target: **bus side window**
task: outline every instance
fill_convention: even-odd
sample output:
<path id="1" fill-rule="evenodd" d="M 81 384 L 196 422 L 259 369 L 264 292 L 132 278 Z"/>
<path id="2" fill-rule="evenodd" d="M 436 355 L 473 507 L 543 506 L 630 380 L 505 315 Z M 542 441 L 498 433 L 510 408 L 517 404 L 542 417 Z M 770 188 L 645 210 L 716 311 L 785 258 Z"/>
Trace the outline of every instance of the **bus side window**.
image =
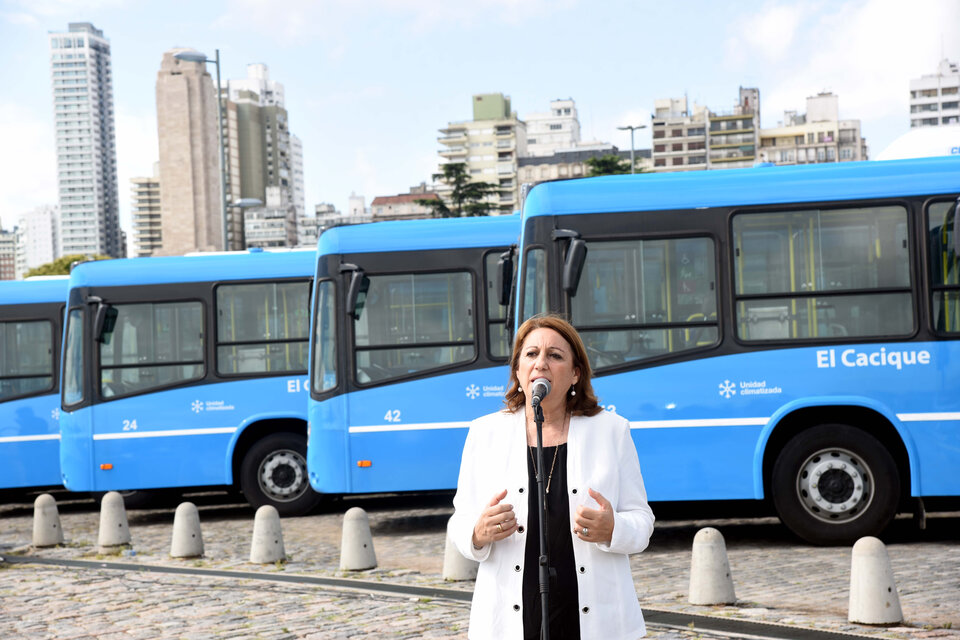
<path id="1" fill-rule="evenodd" d="M 931 317 L 936 331 L 947 333 L 960 333 L 960 258 L 957 254 L 956 245 L 957 205 L 953 202 L 940 202 L 929 205 L 927 214 L 929 258 L 930 262 L 928 269 L 932 289 L 930 295 Z"/>
<path id="2" fill-rule="evenodd" d="M 473 311 L 473 278 L 469 272 L 368 275 L 369 283 L 363 314 L 353 321 L 355 346 L 356 380 L 359 384 L 380 382 L 473 361 L 476 357 L 475 323 L 476 315 Z"/>

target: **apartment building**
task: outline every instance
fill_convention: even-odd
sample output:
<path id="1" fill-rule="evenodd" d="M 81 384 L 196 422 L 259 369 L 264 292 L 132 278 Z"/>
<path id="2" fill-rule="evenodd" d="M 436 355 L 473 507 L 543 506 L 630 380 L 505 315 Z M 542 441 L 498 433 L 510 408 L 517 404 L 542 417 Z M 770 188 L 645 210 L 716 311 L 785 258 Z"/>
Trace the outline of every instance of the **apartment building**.
<path id="1" fill-rule="evenodd" d="M 511 213 L 519 207 L 519 192 L 517 176 L 518 158 L 526 155 L 527 127 L 511 109 L 510 97 L 497 93 L 473 95 L 473 119 L 469 121 L 451 122 L 439 132 L 443 135 L 438 140 L 443 146 L 439 152 L 443 163 L 464 163 L 472 180 L 491 183 L 498 188 L 499 194 L 489 200 L 492 212 Z M 449 185 L 438 184 L 437 191 L 441 197 L 447 197 L 452 189 Z"/>
<path id="2" fill-rule="evenodd" d="M 839 120 L 839 97 L 829 92 L 822 92 L 814 96 L 808 97 L 806 113 L 801 114 L 791 110 L 785 112 L 783 121 L 777 127 L 760 129 L 760 161 L 782 165 L 867 160 L 868 156 L 866 139 L 862 137 L 860 120 Z"/>
<path id="3" fill-rule="evenodd" d="M 149 257 L 162 248 L 162 230 L 161 185 L 159 175 L 159 163 L 155 163 L 152 176 L 131 178 L 131 210 L 134 246 L 133 257 Z"/>
<path id="4" fill-rule="evenodd" d="M 580 143 L 580 125 L 575 102 L 572 98 L 552 100 L 549 111 L 528 114 L 523 119 L 526 125 L 526 157 L 551 156 L 554 152 L 575 147 Z"/>
<path id="5" fill-rule="evenodd" d="M 708 109 L 695 103 L 689 105 L 686 96 L 679 98 L 656 99 L 651 120 L 652 138 L 651 158 L 654 171 L 680 171 L 703 170 L 707 168 L 707 131 L 710 113 Z"/>
<path id="6" fill-rule="evenodd" d="M 940 62 L 936 73 L 922 76 L 919 78 L 910 80 L 910 128 L 960 124 L 960 64 L 945 59 Z"/>

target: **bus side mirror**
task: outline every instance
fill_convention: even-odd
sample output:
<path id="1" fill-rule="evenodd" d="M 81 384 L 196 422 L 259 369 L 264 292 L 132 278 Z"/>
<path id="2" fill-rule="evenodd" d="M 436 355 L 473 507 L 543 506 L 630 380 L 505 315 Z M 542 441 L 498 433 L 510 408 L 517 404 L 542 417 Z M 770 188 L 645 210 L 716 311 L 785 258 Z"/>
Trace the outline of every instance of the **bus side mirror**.
<path id="1" fill-rule="evenodd" d="M 587 252 L 587 247 L 585 241 L 579 238 L 573 238 L 570 242 L 563 268 L 563 276 L 562 284 L 563 288 L 571 297 L 576 295 Z"/>
<path id="2" fill-rule="evenodd" d="M 497 278 L 496 285 L 497 287 L 498 301 L 501 306 L 508 306 L 510 301 L 514 271 L 512 249 L 500 255 L 497 267 Z"/>
<path id="3" fill-rule="evenodd" d="M 348 290 L 347 305 L 347 312 L 354 320 L 358 320 L 362 312 L 364 300 L 360 298 L 361 294 L 365 296 L 369 286 L 369 280 L 362 270 L 354 270 L 352 273 Z"/>

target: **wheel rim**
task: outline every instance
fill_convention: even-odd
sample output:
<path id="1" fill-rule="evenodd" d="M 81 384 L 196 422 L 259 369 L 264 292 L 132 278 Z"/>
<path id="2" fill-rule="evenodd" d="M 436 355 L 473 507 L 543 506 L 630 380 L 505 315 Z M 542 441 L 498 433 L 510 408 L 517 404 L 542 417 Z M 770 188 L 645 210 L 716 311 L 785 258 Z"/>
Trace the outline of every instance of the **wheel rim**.
<path id="1" fill-rule="evenodd" d="M 859 517 L 866 511 L 873 499 L 872 472 L 862 459 L 852 452 L 841 448 L 829 448 L 820 450 L 809 456 L 800 468 L 797 479 L 797 492 L 801 503 L 808 514 L 824 522 L 837 523 L 849 522 Z"/>
<path id="2" fill-rule="evenodd" d="M 308 488 L 306 481 L 306 464 L 302 455 L 295 451 L 285 449 L 275 451 L 270 454 L 261 462 L 258 472 L 258 481 L 260 488 L 266 496 L 277 502 L 291 502 L 302 496 Z"/>

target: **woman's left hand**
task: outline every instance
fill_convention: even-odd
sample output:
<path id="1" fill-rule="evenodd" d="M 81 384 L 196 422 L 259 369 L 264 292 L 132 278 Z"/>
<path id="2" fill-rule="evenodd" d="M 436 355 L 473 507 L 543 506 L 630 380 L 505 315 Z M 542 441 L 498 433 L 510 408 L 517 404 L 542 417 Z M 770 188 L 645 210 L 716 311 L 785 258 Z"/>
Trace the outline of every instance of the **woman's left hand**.
<path id="1" fill-rule="evenodd" d="M 600 509 L 592 509 L 582 505 L 578 506 L 574 520 L 574 532 L 580 539 L 588 542 L 605 543 L 611 543 L 614 526 L 614 516 L 612 504 L 601 494 L 592 489 L 588 489 L 589 494 L 599 505 Z"/>

